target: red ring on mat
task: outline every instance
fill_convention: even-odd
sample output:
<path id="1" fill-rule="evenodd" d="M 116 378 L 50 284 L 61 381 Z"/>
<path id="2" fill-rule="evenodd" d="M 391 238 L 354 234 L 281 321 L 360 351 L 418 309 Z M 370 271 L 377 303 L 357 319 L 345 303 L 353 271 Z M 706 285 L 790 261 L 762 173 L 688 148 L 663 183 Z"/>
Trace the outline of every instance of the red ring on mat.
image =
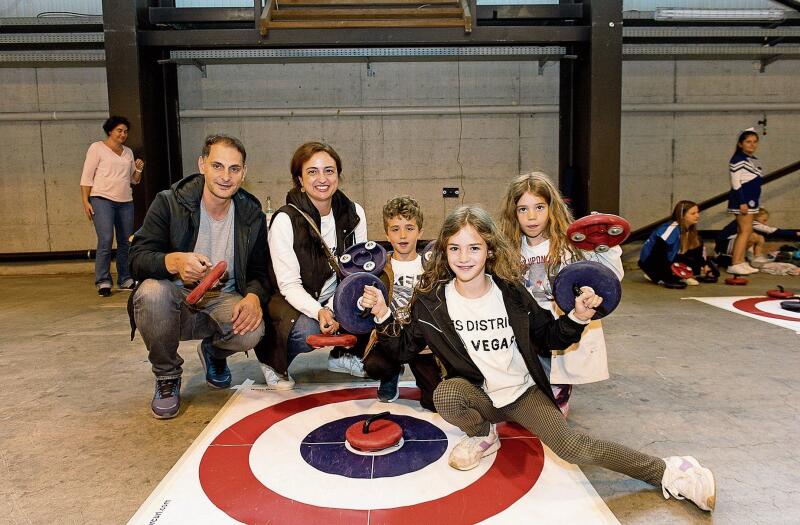
<path id="1" fill-rule="evenodd" d="M 778 314 L 775 314 L 756 308 L 756 305 L 762 302 L 769 301 L 776 301 L 777 299 L 755 297 L 753 298 L 742 299 L 734 302 L 733 307 L 752 314 L 776 319 L 800 322 L 800 318 L 796 317 L 783 316 Z"/>
<path id="2" fill-rule="evenodd" d="M 252 446 L 261 434 L 275 424 L 299 412 L 324 405 L 352 400 L 374 399 L 376 393 L 374 388 L 355 388 L 312 394 L 288 400 L 254 413 L 231 425 L 214 439 L 200 460 L 199 479 L 202 488 L 212 503 L 230 517 L 244 523 L 262 523 L 268 520 L 275 523 L 325 523 L 329 525 L 346 525 L 376 523 L 388 524 L 431 523 L 451 525 L 474 524 L 502 512 L 531 490 L 541 474 L 544 462 L 544 450 L 538 438 L 516 425 L 498 425 L 501 437 L 528 437 L 532 439 L 505 439 L 491 467 L 474 483 L 441 498 L 403 507 L 366 510 L 320 507 L 285 498 L 262 484 L 250 469 L 249 458 Z M 402 387 L 400 398 L 419 400 L 419 389 Z"/>

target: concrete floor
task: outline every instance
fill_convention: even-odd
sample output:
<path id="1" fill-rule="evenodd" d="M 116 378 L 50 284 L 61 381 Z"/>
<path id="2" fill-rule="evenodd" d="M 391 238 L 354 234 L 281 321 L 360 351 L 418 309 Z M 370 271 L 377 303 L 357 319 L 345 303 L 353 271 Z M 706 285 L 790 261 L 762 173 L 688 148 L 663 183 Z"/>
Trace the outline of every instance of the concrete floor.
<path id="1" fill-rule="evenodd" d="M 799 438 L 798 402 L 794 395 L 800 358 L 797 333 L 681 297 L 759 294 L 779 283 L 800 288 L 800 279 L 758 274 L 745 289 L 717 284 L 670 291 L 645 282 L 639 272 L 631 271 L 625 278 L 623 303 L 605 322 L 612 379 L 603 383 L 575 387 L 570 423 L 603 438 L 614 439 L 655 455 L 692 454 L 713 470 L 718 484 L 717 511 L 711 516 L 682 501 L 664 500 L 659 489 L 594 467 L 583 470 L 622 524 L 670 524 L 679 523 L 762 524 L 800 523 L 800 462 L 791 445 Z M 154 384 L 140 337 L 130 342 L 124 292 L 105 299 L 97 297 L 85 263 L 62 264 L 60 275 L 24 276 L 11 268 L 0 273 L 0 405 L 0 524 L 125 523 L 232 393 L 207 389 L 191 342 L 182 343 L 181 352 L 186 359 L 181 416 L 168 422 L 152 419 L 148 406 Z M 353 379 L 348 376 L 316 371 L 324 364 L 324 354 L 318 352 L 298 362 L 292 373 L 300 381 L 333 382 Z M 253 355 L 230 359 L 235 383 L 261 376 Z M 51 263 L 43 273 L 54 271 Z"/>

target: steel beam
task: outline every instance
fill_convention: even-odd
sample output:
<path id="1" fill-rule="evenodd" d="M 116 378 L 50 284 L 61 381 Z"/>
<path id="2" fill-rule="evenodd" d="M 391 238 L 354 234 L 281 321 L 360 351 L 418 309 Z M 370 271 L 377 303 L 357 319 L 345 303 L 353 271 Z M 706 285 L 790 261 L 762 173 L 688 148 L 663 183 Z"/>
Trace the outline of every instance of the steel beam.
<path id="1" fill-rule="evenodd" d="M 137 40 L 137 29 L 147 16 L 148 0 L 135 0 L 127 2 L 103 0 L 106 64 L 109 106 L 109 113 L 113 115 L 123 115 L 131 121 L 128 144 L 137 156 L 146 160 L 146 169 L 141 183 L 134 188 L 136 226 L 140 225 L 150 203 L 158 192 L 168 187 L 171 182 L 181 177 L 176 65 L 160 65 L 157 60 L 169 58 L 169 51 L 140 47 Z"/>
<path id="2" fill-rule="evenodd" d="M 151 24 L 182 24 L 239 23 L 245 25 L 252 25 L 254 21 L 254 8 L 196 8 L 150 7 L 148 11 L 149 20 Z"/>
<path id="3" fill-rule="evenodd" d="M 585 0 L 583 24 L 592 26 L 590 43 L 573 45 L 576 60 L 561 62 L 560 81 L 559 185 L 562 192 L 569 199 L 576 215 L 580 216 L 592 211 L 617 213 L 619 209 L 622 51 L 622 0 Z"/>
<path id="4" fill-rule="evenodd" d="M 262 40 L 259 32 L 254 29 L 198 29 L 176 30 L 145 30 L 139 32 L 139 44 L 146 47 L 189 48 L 200 48 L 204 49 L 270 47 L 283 48 L 314 47 L 365 47 L 410 46 L 475 45 L 527 45 L 549 43 L 588 42 L 590 32 L 589 27 L 577 26 L 540 26 L 530 27 L 476 26 L 470 34 L 465 34 L 463 29 L 439 29 L 401 28 L 376 30 L 363 28 L 315 30 L 290 29 L 270 31 L 269 36 Z"/>
<path id="5" fill-rule="evenodd" d="M 476 5 L 476 18 L 483 23 L 490 21 L 503 21 L 518 25 L 526 21 L 559 20 L 580 20 L 583 16 L 583 5 L 578 3 L 555 5 Z"/>

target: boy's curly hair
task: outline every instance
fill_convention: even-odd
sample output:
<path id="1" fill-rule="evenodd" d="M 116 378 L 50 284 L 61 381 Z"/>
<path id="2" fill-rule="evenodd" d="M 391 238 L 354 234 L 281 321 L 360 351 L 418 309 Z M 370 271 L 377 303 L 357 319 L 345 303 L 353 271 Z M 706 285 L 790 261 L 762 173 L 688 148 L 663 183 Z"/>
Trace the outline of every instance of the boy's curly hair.
<path id="1" fill-rule="evenodd" d="M 415 220 L 419 230 L 423 229 L 423 215 L 419 203 L 412 197 L 405 195 L 395 197 L 389 200 L 384 206 L 382 210 L 384 230 L 388 232 L 388 224 L 389 220 L 395 217 L 400 216 L 408 220 Z"/>

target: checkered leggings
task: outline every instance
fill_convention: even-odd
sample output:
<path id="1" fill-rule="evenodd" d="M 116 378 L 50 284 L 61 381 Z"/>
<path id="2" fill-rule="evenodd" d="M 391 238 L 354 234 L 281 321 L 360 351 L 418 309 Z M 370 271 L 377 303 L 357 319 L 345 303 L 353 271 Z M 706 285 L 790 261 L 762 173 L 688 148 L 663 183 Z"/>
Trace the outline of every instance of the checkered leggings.
<path id="1" fill-rule="evenodd" d="M 479 387 L 462 378 L 442 380 L 434 392 L 434 403 L 438 412 L 445 420 L 461 429 L 469 436 L 488 435 L 491 423 L 510 421 L 518 423 L 535 435 L 565 461 L 580 465 L 597 465 L 658 486 L 661 482 L 666 465 L 662 459 L 642 453 L 614 442 L 597 439 L 570 428 L 560 411 L 542 391 L 534 385 L 514 402 L 501 408 L 496 408 L 486 393 Z"/>

